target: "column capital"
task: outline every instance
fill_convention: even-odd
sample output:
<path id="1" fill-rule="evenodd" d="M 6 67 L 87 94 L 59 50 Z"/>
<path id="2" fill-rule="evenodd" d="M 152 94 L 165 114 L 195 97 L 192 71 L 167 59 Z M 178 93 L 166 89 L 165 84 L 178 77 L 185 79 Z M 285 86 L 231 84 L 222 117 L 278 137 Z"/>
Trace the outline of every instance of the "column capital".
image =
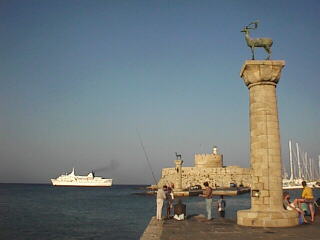
<path id="1" fill-rule="evenodd" d="M 240 74 L 241 78 L 243 78 L 246 85 L 249 88 L 255 85 L 266 84 L 273 85 L 277 86 L 276 85 L 279 81 L 281 75 L 281 71 L 282 69 L 285 65 L 285 61 L 283 60 L 246 60 L 241 69 Z"/>
<path id="2" fill-rule="evenodd" d="M 176 166 L 178 165 L 182 165 L 183 164 L 183 160 L 176 160 L 174 161 Z"/>

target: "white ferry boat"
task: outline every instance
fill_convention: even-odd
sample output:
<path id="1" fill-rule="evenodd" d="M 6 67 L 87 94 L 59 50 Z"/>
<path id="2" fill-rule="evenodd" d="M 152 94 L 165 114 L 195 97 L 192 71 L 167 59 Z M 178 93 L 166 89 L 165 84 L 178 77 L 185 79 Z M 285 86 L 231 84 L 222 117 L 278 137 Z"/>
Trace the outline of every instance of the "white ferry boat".
<path id="1" fill-rule="evenodd" d="M 67 174 L 64 174 L 55 179 L 51 179 L 52 184 L 55 186 L 69 186 L 90 187 L 108 187 L 112 186 L 112 179 L 105 179 L 101 177 L 96 177 L 93 172 L 91 172 L 86 176 L 79 176 L 75 175 L 75 173 L 74 168 L 73 168 L 71 173 Z"/>

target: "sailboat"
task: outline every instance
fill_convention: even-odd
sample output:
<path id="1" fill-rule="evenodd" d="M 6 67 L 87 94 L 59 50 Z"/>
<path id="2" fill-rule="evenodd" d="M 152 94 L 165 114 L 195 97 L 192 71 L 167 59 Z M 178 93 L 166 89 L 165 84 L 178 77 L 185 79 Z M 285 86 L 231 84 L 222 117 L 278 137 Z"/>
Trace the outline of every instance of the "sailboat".
<path id="1" fill-rule="evenodd" d="M 319 157 L 319 168 L 317 172 L 316 169 L 313 164 L 314 162 L 312 158 L 308 158 L 308 156 L 307 152 L 304 152 L 304 154 L 300 154 L 301 152 L 301 150 L 298 143 L 296 143 L 296 154 L 295 154 L 297 165 L 294 164 L 293 158 L 292 143 L 290 139 L 289 142 L 289 148 L 290 178 L 287 177 L 287 176 L 283 178 L 283 189 L 301 189 L 302 187 L 302 181 L 306 181 L 308 186 L 312 188 L 316 187 L 320 189 L 320 154 Z M 302 159 L 300 159 L 300 155 L 302 156 Z"/>

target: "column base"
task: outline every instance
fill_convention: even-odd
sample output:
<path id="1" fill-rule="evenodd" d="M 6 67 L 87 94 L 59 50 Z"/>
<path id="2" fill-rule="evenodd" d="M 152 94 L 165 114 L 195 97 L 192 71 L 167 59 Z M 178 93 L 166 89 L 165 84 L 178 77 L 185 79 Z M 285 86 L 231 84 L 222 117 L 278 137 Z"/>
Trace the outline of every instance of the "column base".
<path id="1" fill-rule="evenodd" d="M 237 223 L 238 225 L 255 227 L 290 227 L 298 225 L 298 216 L 297 212 L 293 211 L 284 210 L 280 211 L 254 211 L 250 209 L 248 210 L 241 210 L 237 212 Z"/>

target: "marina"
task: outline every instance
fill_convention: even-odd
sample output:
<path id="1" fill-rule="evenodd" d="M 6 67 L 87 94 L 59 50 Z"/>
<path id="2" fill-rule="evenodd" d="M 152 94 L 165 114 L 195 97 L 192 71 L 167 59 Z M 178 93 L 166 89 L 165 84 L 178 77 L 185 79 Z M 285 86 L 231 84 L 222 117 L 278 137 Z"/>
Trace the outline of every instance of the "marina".
<path id="1" fill-rule="evenodd" d="M 308 186 L 312 188 L 320 188 L 320 155 L 317 157 L 319 158 L 318 162 L 315 162 L 314 158 L 310 157 L 307 152 L 303 151 L 301 147 L 298 143 L 293 144 L 290 139 L 288 144 L 289 148 L 289 158 L 290 174 L 288 174 L 284 167 L 282 184 L 284 189 L 302 189 L 302 184 L 301 186 L 302 181 L 306 181 Z"/>

